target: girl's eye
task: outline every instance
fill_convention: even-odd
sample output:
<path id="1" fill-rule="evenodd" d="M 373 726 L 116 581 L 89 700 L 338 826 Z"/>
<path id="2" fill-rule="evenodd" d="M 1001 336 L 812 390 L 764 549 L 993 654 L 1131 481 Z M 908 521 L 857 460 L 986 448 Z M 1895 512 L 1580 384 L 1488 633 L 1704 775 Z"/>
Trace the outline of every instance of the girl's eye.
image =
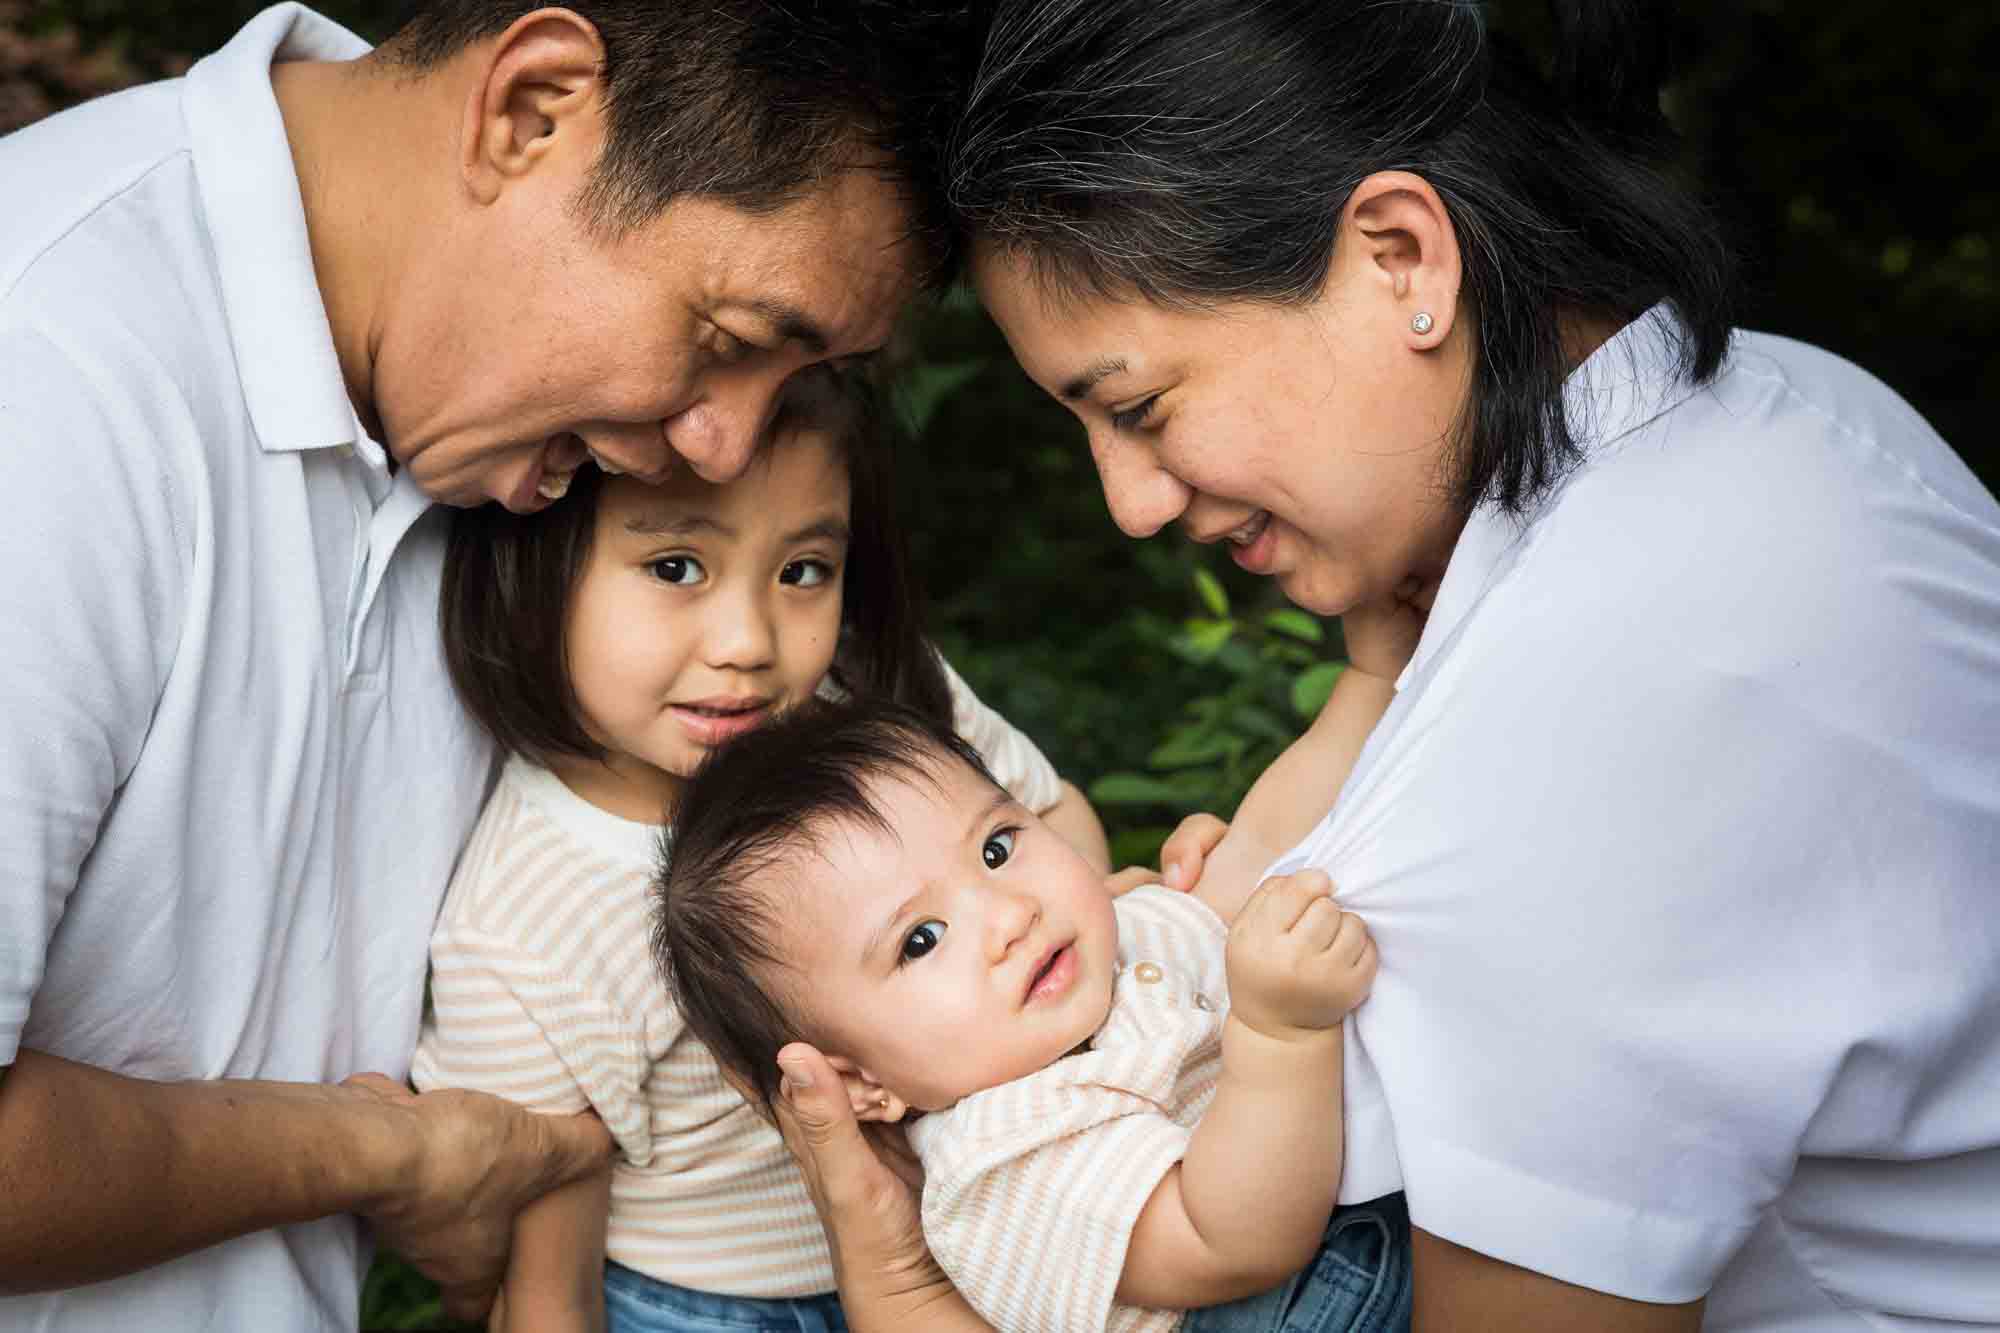
<path id="1" fill-rule="evenodd" d="M 941 921 L 926 921 L 913 928 L 903 943 L 898 963 L 911 961 L 924 957 L 937 948 L 947 927 Z"/>
<path id="2" fill-rule="evenodd" d="M 993 834 L 983 843 L 981 851 L 982 859 L 987 868 L 997 870 L 1010 859 L 1014 848 L 1017 832 L 1013 829 L 1004 829 Z"/>
<path id="3" fill-rule="evenodd" d="M 1160 394 L 1154 394 L 1131 407 L 1121 411 L 1112 413 L 1110 419 L 1115 429 L 1122 431 L 1130 431 L 1143 427 L 1146 423 L 1159 399 Z"/>
<path id="4" fill-rule="evenodd" d="M 669 584 L 690 586 L 705 581 L 705 571 L 699 561 L 693 557 L 684 555 L 674 555 L 655 560 L 649 564 L 648 569 L 656 579 Z"/>
<path id="5" fill-rule="evenodd" d="M 719 325 L 713 325 L 716 335 L 714 341 L 714 352 L 717 359 L 725 364 L 733 364 L 744 359 L 755 348 L 752 344 L 741 338 Z"/>
<path id="6" fill-rule="evenodd" d="M 826 583 L 834 574 L 828 562 L 816 559 L 802 559 L 788 562 L 781 572 L 780 583 L 808 587 L 814 587 Z"/>

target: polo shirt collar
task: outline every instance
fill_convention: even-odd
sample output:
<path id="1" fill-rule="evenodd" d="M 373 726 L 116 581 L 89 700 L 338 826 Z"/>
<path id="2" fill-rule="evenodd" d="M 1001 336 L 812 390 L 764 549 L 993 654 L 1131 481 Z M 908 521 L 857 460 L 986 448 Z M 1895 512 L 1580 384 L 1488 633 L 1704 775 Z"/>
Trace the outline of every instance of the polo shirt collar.
<path id="1" fill-rule="evenodd" d="M 281 3 L 264 10 L 243 27 L 228 44 L 196 63 L 187 73 L 184 105 L 198 186 L 217 266 L 232 344 L 247 408 L 259 442 L 266 452 L 289 452 L 365 442 L 345 387 L 315 271 L 298 182 L 269 70 L 275 60 L 349 60 L 368 53 L 367 42 L 298 3 Z"/>
<path id="2" fill-rule="evenodd" d="M 1599 346 L 1564 382 L 1564 408 L 1584 458 L 1545 498 L 1523 515 L 1509 515 L 1490 503 L 1475 507 L 1460 535 L 1435 598 L 1419 646 L 1397 685 L 1403 687 L 1450 643 L 1469 612 L 1512 566 L 1537 523 L 1553 510 L 1568 487 L 1610 445 L 1638 431 L 1699 391 L 1677 372 L 1677 355 L 1685 330 L 1669 306 L 1662 302 L 1649 309 Z"/>

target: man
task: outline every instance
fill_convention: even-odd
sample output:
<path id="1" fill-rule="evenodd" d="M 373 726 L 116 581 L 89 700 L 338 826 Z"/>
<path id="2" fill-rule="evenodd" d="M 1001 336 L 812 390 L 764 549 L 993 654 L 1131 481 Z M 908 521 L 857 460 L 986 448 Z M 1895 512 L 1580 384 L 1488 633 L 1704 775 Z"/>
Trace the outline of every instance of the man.
<path id="1" fill-rule="evenodd" d="M 366 1247 L 352 1213 L 442 1281 L 454 1314 L 489 1303 L 515 1211 L 547 1189 L 602 1166 L 609 1142 L 594 1120 L 541 1119 L 475 1093 L 411 1095 L 400 1087 L 420 1015 L 426 938 L 454 858 L 482 798 L 491 755 L 452 700 L 434 627 L 443 502 L 534 509 L 552 502 L 585 461 L 651 478 L 683 465 L 714 481 L 739 472 L 784 380 L 811 366 L 866 358 L 932 259 L 921 139 L 947 89 L 954 16 L 894 1 L 789 6 L 777 0 L 582 0 L 571 10 L 494 0 L 437 0 L 379 51 L 296 4 L 268 9 L 185 77 L 84 105 L 0 142 L 10 206 L 0 225 L 0 438 L 19 486 L 0 551 L 0 1166 L 0 1328 L 352 1329 Z"/>

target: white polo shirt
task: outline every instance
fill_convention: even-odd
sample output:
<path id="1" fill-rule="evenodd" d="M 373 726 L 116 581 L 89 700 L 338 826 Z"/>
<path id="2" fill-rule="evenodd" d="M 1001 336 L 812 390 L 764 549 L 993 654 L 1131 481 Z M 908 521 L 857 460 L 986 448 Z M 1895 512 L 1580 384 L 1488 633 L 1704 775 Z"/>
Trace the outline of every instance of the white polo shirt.
<path id="1" fill-rule="evenodd" d="M 1708 1297 L 1707 1329 L 1842 1333 L 2000 1327 L 2000 508 L 1909 406 L 1849 363 L 1785 339 L 1741 333 L 1720 378 L 1696 393 L 1667 375 L 1666 317 L 1658 310 L 1611 340 L 1572 378 L 1571 401 L 1589 420 L 1587 463 L 1524 524 L 1480 511 L 1465 529 L 1400 692 L 1325 822 L 1275 869 L 1323 866 L 1379 942 L 1381 976 L 1353 1024 L 1347 1075 L 1349 1201 L 1406 1187 L 1415 1224 L 1471 1248 L 1573 1283 L 1657 1303 Z"/>
<path id="2" fill-rule="evenodd" d="M 0 1063 L 25 1046 L 139 1078 L 336 1080 L 361 1069 L 405 1073 L 419 1023 L 427 934 L 490 772 L 489 748 L 455 702 L 441 657 L 435 614 L 444 520 L 361 431 L 347 397 L 315 279 L 294 169 L 268 75 L 273 58 L 354 58 L 367 49 L 358 38 L 293 4 L 266 11 L 183 78 L 107 97 L 0 140 L 0 438 L 14 495 L 0 528 Z M 338 1217 L 247 1237 L 122 1280 L 0 1303 L 0 1329 L 353 1330 L 365 1252 L 357 1223 Z"/>

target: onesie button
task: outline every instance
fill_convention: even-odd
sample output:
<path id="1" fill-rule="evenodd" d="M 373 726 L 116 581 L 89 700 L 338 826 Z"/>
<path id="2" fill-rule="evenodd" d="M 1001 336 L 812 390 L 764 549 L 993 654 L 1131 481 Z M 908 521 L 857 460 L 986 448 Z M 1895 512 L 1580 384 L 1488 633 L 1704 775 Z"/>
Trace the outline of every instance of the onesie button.
<path id="1" fill-rule="evenodd" d="M 1157 963 L 1149 962 L 1140 962 L 1134 969 L 1134 976 L 1142 984 L 1155 984 L 1162 980 L 1164 973 Z"/>
<path id="2" fill-rule="evenodd" d="M 1212 1001 L 1205 994 L 1196 993 L 1193 999 L 1194 1007 L 1203 1012 L 1213 1012 L 1215 1007 Z"/>

